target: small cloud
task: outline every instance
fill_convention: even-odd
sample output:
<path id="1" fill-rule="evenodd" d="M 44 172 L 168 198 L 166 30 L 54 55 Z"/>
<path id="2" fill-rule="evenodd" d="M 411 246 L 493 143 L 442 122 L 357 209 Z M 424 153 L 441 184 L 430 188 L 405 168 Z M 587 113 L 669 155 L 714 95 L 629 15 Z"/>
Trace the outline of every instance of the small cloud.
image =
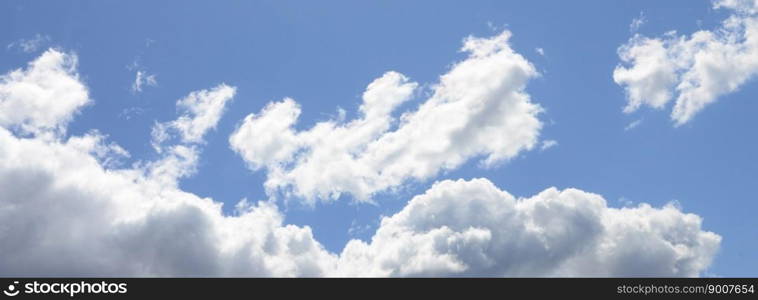
<path id="1" fill-rule="evenodd" d="M 349 236 L 354 236 L 352 237 L 359 235 L 369 232 L 371 229 L 371 225 L 369 224 L 361 225 L 354 219 L 351 223 L 351 224 L 347 232 Z"/>
<path id="2" fill-rule="evenodd" d="M 624 131 L 628 131 L 633 129 L 637 127 L 642 123 L 643 119 L 640 119 L 636 120 L 627 125 L 624 129 Z"/>
<path id="3" fill-rule="evenodd" d="M 11 49 L 16 48 L 26 53 L 36 52 L 39 49 L 46 44 L 50 42 L 51 38 L 46 35 L 36 34 L 33 38 L 29 39 L 21 39 L 8 45 L 6 49 Z"/>
<path id="4" fill-rule="evenodd" d="M 677 209 L 678 210 L 683 210 L 683 207 L 680 201 L 676 199 L 674 199 L 670 201 L 665 205 L 668 207 L 672 207 Z"/>
<path id="5" fill-rule="evenodd" d="M 256 207 L 246 198 L 248 197 L 244 197 L 234 206 L 234 210 L 237 215 L 243 215 L 253 210 Z"/>
<path id="6" fill-rule="evenodd" d="M 346 110 L 340 107 L 338 107 L 337 110 L 338 115 L 337 118 L 339 123 L 341 123 L 345 121 L 346 117 Z"/>
<path id="7" fill-rule="evenodd" d="M 130 120 L 134 118 L 143 114 L 144 114 L 145 110 L 143 108 L 137 107 L 130 107 L 130 108 L 123 109 L 119 115 L 119 117 L 124 119 L 126 120 Z"/>
<path id="8" fill-rule="evenodd" d="M 497 25 L 493 22 L 488 20 L 486 24 L 489 29 L 494 32 L 499 32 L 505 30 L 508 26 L 507 24 Z"/>
<path id="9" fill-rule="evenodd" d="M 635 202 L 623 196 L 618 199 L 618 202 L 622 204 L 623 207 L 633 207 L 635 203 Z"/>
<path id="10" fill-rule="evenodd" d="M 540 56 L 544 56 L 545 55 L 544 50 L 543 48 L 537 47 L 539 48 L 535 48 L 535 50 Z"/>
<path id="11" fill-rule="evenodd" d="M 126 69 L 130 71 L 133 71 L 141 68 L 141 65 L 139 61 L 140 60 L 138 56 L 131 64 L 126 65 Z"/>
<path id="12" fill-rule="evenodd" d="M 135 80 L 132 85 L 132 93 L 138 93 L 142 91 L 143 86 L 157 86 L 156 74 L 148 74 L 144 71 L 137 71 Z"/>
<path id="13" fill-rule="evenodd" d="M 487 27 L 491 30 L 495 30 L 495 27 L 492 21 L 487 21 Z"/>
<path id="14" fill-rule="evenodd" d="M 633 19 L 629 27 L 630 32 L 634 33 L 638 31 L 641 26 L 647 22 L 646 18 L 644 14 L 644 12 L 640 12 L 639 16 Z"/>
<path id="15" fill-rule="evenodd" d="M 130 71 L 136 71 L 135 78 L 132 84 L 131 89 L 132 93 L 136 94 L 142 92 L 144 87 L 153 86 L 151 87 L 157 86 L 157 80 L 155 74 L 149 74 L 144 66 L 141 61 L 146 49 L 151 47 L 156 41 L 147 37 L 144 42 L 144 47 L 130 64 L 126 65 L 126 69 Z"/>
<path id="16" fill-rule="evenodd" d="M 544 151 L 548 149 L 557 146 L 559 143 L 557 141 L 553 140 L 544 140 L 541 145 L 540 147 L 540 151 Z"/>

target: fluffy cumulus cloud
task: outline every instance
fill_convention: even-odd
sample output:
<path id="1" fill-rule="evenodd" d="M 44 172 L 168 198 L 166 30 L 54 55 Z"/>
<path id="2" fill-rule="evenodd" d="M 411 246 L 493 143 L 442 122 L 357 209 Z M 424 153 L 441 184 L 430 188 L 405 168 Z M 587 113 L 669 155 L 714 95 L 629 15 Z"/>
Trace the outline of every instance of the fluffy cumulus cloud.
<path id="1" fill-rule="evenodd" d="M 355 240 L 349 242 L 340 256 L 339 272 L 350 275 L 395 276 L 427 276 L 440 274 L 464 276 L 696 276 L 709 265 L 720 243 L 720 236 L 701 230 L 701 218 L 695 215 L 683 213 L 672 204 L 658 209 L 645 204 L 632 208 L 610 208 L 601 196 L 574 189 L 559 190 L 551 187 L 532 197 L 519 199 L 499 189 L 486 179 L 446 181 L 437 183 L 425 193 L 414 198 L 398 213 L 382 220 L 380 227 L 369 243 Z"/>
<path id="2" fill-rule="evenodd" d="M 181 136 L 176 143 L 163 142 L 168 149 L 157 161 L 139 163 L 130 168 L 117 168 L 113 161 L 129 154 L 97 132 L 65 138 L 61 135 L 15 133 L 10 129 L 19 124 L 34 128 L 65 128 L 65 124 L 80 107 L 88 102 L 86 87 L 78 80 L 70 63 L 75 60 L 74 56 L 50 50 L 32 63 L 27 71 L 14 71 L 7 75 L 0 101 L 20 107 L 31 101 L 36 114 L 18 109 L 19 114 L 27 113 L 28 117 L 2 123 L 0 130 L 0 220 L 0 275 L 209 275 L 322 276 L 335 258 L 314 241 L 309 228 L 282 225 L 283 217 L 272 203 L 260 203 L 241 206 L 236 216 L 223 216 L 218 202 L 182 191 L 177 186 L 178 179 L 192 174 L 199 152 L 196 144 L 218 120 L 225 104 L 234 94 L 234 88 L 224 85 L 208 90 L 197 91 L 178 101 L 181 117 L 169 123 Z M 58 105 L 65 105 L 68 116 Z M 14 91 L 15 83 L 22 92 Z"/>
<path id="3" fill-rule="evenodd" d="M 232 215 L 223 215 L 220 203 L 182 190 L 176 182 L 193 173 L 204 135 L 216 125 L 225 104 L 234 96 L 233 87 L 223 85 L 195 92 L 177 102 L 181 115 L 170 125 L 180 138 L 163 140 L 160 145 L 166 149 L 156 161 L 138 162 L 127 168 L 117 162 L 129 153 L 96 131 L 79 136 L 17 131 L 18 124 L 27 124 L 33 128 L 58 128 L 56 132 L 63 132 L 68 121 L 87 101 L 75 101 L 66 115 L 38 119 L 30 118 L 0 124 L 0 265 L 0 276 L 334 276 L 488 275 L 520 276 L 627 275 L 696 276 L 707 268 L 719 245 L 720 236 L 701 229 L 701 219 L 670 205 L 659 209 L 644 205 L 633 208 L 609 208 L 600 196 L 572 189 L 561 191 L 551 188 L 530 198 L 518 199 L 483 179 L 438 182 L 424 194 L 414 197 L 399 213 L 384 219 L 370 242 L 351 240 L 339 254 L 326 251 L 307 227 L 287 225 L 275 203 L 240 201 Z M 88 91 L 66 64 L 72 57 L 66 53 L 46 52 L 25 71 L 12 71 L 6 78 L 16 77 L 42 98 L 22 98 L 28 101 L 48 101 L 39 106 L 39 115 L 47 116 L 60 109 L 54 104 L 72 100 L 46 96 L 57 93 L 78 100 Z M 384 84 L 396 87 L 386 95 L 395 95 L 398 103 L 411 89 L 399 74 L 386 75 L 376 86 Z M 362 109 L 367 115 L 387 113 L 391 104 L 367 101 Z M 63 68 L 57 82 L 50 82 L 48 76 L 26 77 L 30 74 Z M 277 104 L 266 110 L 284 118 L 295 119 Z M 2 93 L 0 101 L 20 101 L 17 93 Z M 62 84 L 76 87 L 72 93 L 60 93 Z M 279 148 L 273 147 L 269 159 L 277 159 Z M 271 140 L 288 136 L 262 136 Z M 50 54 L 59 65 L 49 64 Z"/>
<path id="4" fill-rule="evenodd" d="M 713 7 L 730 10 L 732 14 L 715 30 L 704 30 L 698 31 L 689 36 L 681 36 L 674 32 L 670 32 L 659 38 L 651 38 L 636 34 L 624 45 L 619 48 L 619 55 L 623 63 L 615 68 L 613 76 L 616 83 L 625 87 L 628 101 L 624 111 L 628 113 L 635 111 L 643 105 L 662 110 L 673 98 L 675 103 L 670 116 L 677 126 L 688 122 L 700 111 L 723 95 L 733 92 L 758 73 L 758 4 L 757 0 L 716 0 Z"/>
<path id="5" fill-rule="evenodd" d="M 335 120 L 316 123 L 311 129 L 299 131 L 294 128 L 301 112 L 299 104 L 291 99 L 269 103 L 260 113 L 248 115 L 230 138 L 231 147 L 240 154 L 253 170 L 263 169 L 267 171 L 266 189 L 272 194 L 278 192 L 304 199 L 311 204 L 320 199 L 325 200 L 334 199 L 347 192 L 356 199 L 369 201 L 374 193 L 398 187 L 408 180 L 425 180 L 444 170 L 454 169 L 472 158 L 481 157 L 481 165 L 489 166 L 512 158 L 521 152 L 535 147 L 542 124 L 538 117 L 543 108 L 531 101 L 524 89 L 529 79 L 538 75 L 533 65 L 509 46 L 510 31 L 490 38 L 468 37 L 461 50 L 469 54 L 467 58 L 453 65 L 432 89 L 431 95 L 414 110 L 402 113 L 398 121 L 392 114 L 398 106 L 412 98 L 418 85 L 397 72 L 388 72 L 368 85 L 363 95 L 359 118 L 346 123 Z"/>
<path id="6" fill-rule="evenodd" d="M 24 69 L 18 69 L 0 76 L 0 126 L 19 131 L 26 134 L 59 133 L 72 118 L 74 114 L 83 106 L 91 101 L 86 88 L 79 80 L 76 72 L 77 64 L 77 56 L 70 54 L 66 54 L 56 50 L 50 49 L 33 61 Z"/>

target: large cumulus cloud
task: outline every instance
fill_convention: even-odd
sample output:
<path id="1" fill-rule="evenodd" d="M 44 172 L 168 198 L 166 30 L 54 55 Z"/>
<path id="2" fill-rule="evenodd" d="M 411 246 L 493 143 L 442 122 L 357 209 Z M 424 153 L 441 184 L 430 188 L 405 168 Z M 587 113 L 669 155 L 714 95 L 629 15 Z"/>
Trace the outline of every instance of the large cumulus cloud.
<path id="1" fill-rule="evenodd" d="M 701 229 L 700 217 L 682 212 L 674 206 L 655 208 L 645 205 L 633 208 L 609 208 L 601 196 L 573 189 L 561 190 L 550 188 L 530 198 L 516 198 L 483 179 L 438 182 L 423 194 L 415 197 L 400 212 L 384 219 L 371 241 L 351 240 L 341 253 L 330 253 L 315 239 L 309 227 L 287 225 L 275 202 L 240 201 L 233 215 L 223 215 L 220 202 L 181 190 L 176 182 L 193 174 L 206 132 L 213 129 L 228 102 L 235 96 L 235 88 L 224 85 L 192 92 L 178 102 L 181 114 L 176 120 L 157 123 L 167 138 L 154 140 L 162 150 L 159 159 L 125 167 L 117 162 L 129 153 L 96 131 L 80 136 L 65 136 L 65 126 L 82 106 L 93 102 L 75 71 L 75 55 L 50 50 L 17 74 L 35 74 L 38 67 L 63 70 L 64 84 L 42 84 L 33 80 L 6 81 L 0 102 L 24 100 L 16 89 L 40 88 L 29 96 L 49 95 L 77 100 L 64 113 L 38 112 L 40 116 L 57 116 L 53 118 L 21 117 L 0 125 L 0 276 L 11 276 L 199 276 L 381 276 L 444 275 L 543 276 L 607 275 L 697 276 L 708 267 L 718 248 L 720 236 Z M 367 103 L 366 114 L 383 114 L 389 107 Z M 399 88 L 406 84 L 399 75 L 388 75 L 389 84 Z M 60 58 L 50 65 L 41 64 L 51 57 Z M 383 95 L 390 98 L 406 92 L 397 91 Z M 49 97 L 27 101 L 55 101 Z"/>
<path id="2" fill-rule="evenodd" d="M 319 122 L 308 130 L 298 131 L 293 128 L 301 111 L 299 105 L 292 99 L 269 103 L 260 113 L 247 116 L 238 129 L 230 138 L 230 144 L 254 170 L 267 169 L 266 189 L 270 192 L 282 191 L 286 195 L 293 195 L 312 204 L 319 199 L 326 200 L 335 199 L 345 192 L 360 200 L 369 201 L 374 193 L 398 187 L 408 180 L 420 180 L 429 179 L 444 170 L 454 169 L 474 157 L 482 157 L 481 164 L 487 166 L 507 160 L 522 152 L 534 148 L 543 124 L 537 117 L 543 108 L 533 102 L 524 90 L 528 80 L 538 75 L 533 65 L 512 49 L 508 43 L 511 33 L 507 31 L 490 38 L 468 37 L 461 50 L 469 54 L 467 58 L 453 65 L 432 89 L 431 95 L 416 110 L 404 112 L 398 122 L 391 114 L 401 104 L 411 99 L 418 85 L 398 72 L 388 72 L 367 86 L 360 109 L 361 117 L 343 124 L 338 120 Z"/>
<path id="3" fill-rule="evenodd" d="M 530 198 L 517 198 L 499 189 L 486 179 L 440 181 L 423 194 L 415 197 L 398 213 L 382 220 L 380 227 L 369 243 L 354 240 L 347 245 L 340 258 L 342 272 L 353 275 L 398 276 L 458 275 L 463 276 L 696 276 L 709 265 L 720 244 L 720 236 L 701 230 L 701 217 L 683 213 L 671 204 L 659 209 L 645 204 L 632 208 L 610 208 L 601 196 L 575 189 L 560 190 L 549 188 Z"/>
<path id="4" fill-rule="evenodd" d="M 51 70 L 66 70 L 56 74 L 65 84 L 48 84 L 49 75 L 7 83 L 0 102 L 15 101 L 43 101 L 51 105 L 39 105 L 32 114 L 0 129 L 0 251 L 0 273 L 7 275 L 204 275 L 323 276 L 334 257 L 314 241 L 309 227 L 283 226 L 283 218 L 274 205 L 265 202 L 241 206 L 237 216 L 223 216 L 220 203 L 182 191 L 177 186 L 177 180 L 193 174 L 199 152 L 198 144 L 206 132 L 214 127 L 225 105 L 234 95 L 234 89 L 222 84 L 212 89 L 193 92 L 176 103 L 183 113 L 177 120 L 158 124 L 163 129 L 172 128 L 163 135 L 179 134 L 179 142 L 166 145 L 166 138 L 158 142 L 169 149 L 157 161 L 143 162 L 129 168 L 110 167 L 111 162 L 128 153 L 97 132 L 64 138 L 65 125 L 80 106 L 92 102 L 70 63 L 77 61 L 74 55 L 51 50 L 29 65 L 28 69 L 9 74 L 37 74 Z M 19 123 L 39 134 L 14 133 L 8 130 Z M 58 102 L 73 102 L 67 109 L 69 115 L 59 114 Z M 35 93 L 25 93 L 32 86 Z M 35 116 L 56 116 L 41 119 Z M 56 97 L 39 98 L 48 94 Z"/>

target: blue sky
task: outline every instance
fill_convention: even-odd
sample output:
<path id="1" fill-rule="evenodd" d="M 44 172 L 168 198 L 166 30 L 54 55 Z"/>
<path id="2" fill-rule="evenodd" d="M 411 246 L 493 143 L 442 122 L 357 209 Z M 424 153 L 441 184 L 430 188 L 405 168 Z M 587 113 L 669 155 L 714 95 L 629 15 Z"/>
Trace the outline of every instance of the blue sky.
<path id="1" fill-rule="evenodd" d="M 467 54 L 458 51 L 466 36 L 490 37 L 508 29 L 513 35 L 508 44 L 533 64 L 541 75 L 527 83 L 526 92 L 543 107 L 540 141 L 555 140 L 558 145 L 541 151 L 538 146 L 494 167 L 481 167 L 476 158 L 431 178 L 409 182 L 400 191 L 377 193 L 376 204 L 359 203 L 346 193 L 338 201 L 307 206 L 293 199 L 277 202 L 287 224 L 312 227 L 314 237 L 329 251 L 338 254 L 353 237 L 369 242 L 382 217 L 398 213 L 414 195 L 423 193 L 436 181 L 483 177 L 517 197 L 530 197 L 549 187 L 575 188 L 602 195 L 612 208 L 648 203 L 657 208 L 675 200 L 684 212 L 702 216 L 702 228 L 722 236 L 721 246 L 712 264 L 702 273 L 707 276 L 754 276 L 758 266 L 758 203 L 752 188 L 758 178 L 757 145 L 753 124 L 758 86 L 753 78 L 740 86 L 737 91 L 723 95 L 682 126 L 675 126 L 669 116 L 670 106 L 660 111 L 646 106 L 628 115 L 621 111 L 626 104 L 625 88 L 614 82 L 613 71 L 620 63 L 618 49 L 635 34 L 629 29 L 633 19 L 645 16 L 637 33 L 656 38 L 671 30 L 686 36 L 698 30 L 713 30 L 731 13 L 713 8 L 709 1 L 476 1 L 467 2 L 349 1 L 227 1 L 217 2 L 93 1 L 65 2 L 43 1 L 5 1 L 0 6 L 0 45 L 5 45 L 0 63 L 2 72 L 23 67 L 51 46 L 78 55 L 78 71 L 95 104 L 84 107 L 69 125 L 67 135 L 74 136 L 96 129 L 131 153 L 125 164 L 159 158 L 150 143 L 153 124 L 176 119 L 175 102 L 195 90 L 210 88 L 222 83 L 236 87 L 236 94 L 215 129 L 207 133 L 195 175 L 179 180 L 180 189 L 224 203 L 224 213 L 233 214 L 234 205 L 243 198 L 253 201 L 269 198 L 263 187 L 267 170 L 251 171 L 227 141 L 248 113 L 259 113 L 267 103 L 291 96 L 303 109 L 295 128 L 304 131 L 318 122 L 336 118 L 339 108 L 345 109 L 347 120 L 357 117 L 362 94 L 368 84 L 388 71 L 398 71 L 427 89 Z M 132 88 L 137 70 L 156 76 L 156 85 L 144 85 L 139 93 Z M 17 42 L 43 36 L 38 49 L 26 52 Z M 424 98 L 415 97 L 400 109 L 415 109 Z M 641 121 L 634 128 L 624 129 L 634 121 Z"/>

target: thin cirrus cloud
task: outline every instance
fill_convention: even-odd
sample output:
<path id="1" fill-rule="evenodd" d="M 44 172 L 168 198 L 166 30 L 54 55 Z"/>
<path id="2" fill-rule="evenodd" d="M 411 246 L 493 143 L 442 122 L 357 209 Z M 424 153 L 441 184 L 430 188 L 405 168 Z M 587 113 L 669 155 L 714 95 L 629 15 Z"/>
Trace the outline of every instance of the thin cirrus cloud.
<path id="1" fill-rule="evenodd" d="M 558 146 L 558 141 L 554 140 L 543 140 L 540 147 L 540 151 L 544 151 L 551 148 Z"/>
<path id="2" fill-rule="evenodd" d="M 708 267 L 720 244 L 719 235 L 701 229 L 701 218 L 670 205 L 657 209 L 644 204 L 631 208 L 610 208 L 601 196 L 574 189 L 559 190 L 551 187 L 530 198 L 516 198 L 485 179 L 442 181 L 410 200 L 400 212 L 384 219 L 370 241 L 350 240 L 340 254 L 329 252 L 316 240 L 308 226 L 287 225 L 275 202 L 239 202 L 233 215 L 223 215 L 220 203 L 180 189 L 177 181 L 193 174 L 207 133 L 213 128 L 236 93 L 234 87 L 222 85 L 194 92 L 176 102 L 181 115 L 169 122 L 171 137 L 160 141 L 164 150 L 158 159 L 123 167 L 116 161 L 128 153 L 97 132 L 65 137 L 66 125 L 82 106 L 92 103 L 86 86 L 78 79 L 75 55 L 50 50 L 22 69 L 9 74 L 39 74 L 57 70 L 54 79 L 66 84 L 48 84 L 51 76 L 22 76 L 23 80 L 3 80 L 0 104 L 41 101 L 37 112 L 21 106 L 8 106 L 19 118 L 0 123 L 0 232 L 0 275 L 9 276 L 442 276 L 446 275 L 541 276 L 698 276 Z M 386 101 L 364 106 L 366 114 L 387 114 Z M 63 116 L 55 102 L 68 98 L 76 100 Z M 36 129 L 26 133 L 13 129 L 20 124 Z M 36 93 L 20 93 L 32 85 Z M 56 117 L 38 119 L 37 115 Z M 398 77 L 390 85 L 398 86 Z"/>
<path id="3" fill-rule="evenodd" d="M 41 48 L 46 44 L 48 44 L 51 40 L 50 36 L 37 33 L 34 37 L 27 39 L 21 39 L 12 43 L 7 45 L 6 49 L 14 49 L 14 48 L 26 53 L 30 53 L 35 52 Z"/>
<path id="4" fill-rule="evenodd" d="M 482 156 L 481 165 L 489 166 L 505 161 L 536 146 L 543 123 L 537 118 L 543 108 L 532 101 L 524 89 L 528 81 L 538 75 L 533 65 L 509 46 L 511 32 L 505 31 L 491 38 L 467 37 L 461 50 L 469 54 L 467 58 L 453 65 L 432 89 L 432 94 L 414 111 L 405 111 L 397 121 L 392 114 L 399 105 L 411 99 L 418 85 L 399 73 L 391 71 L 370 83 L 366 89 L 360 109 L 361 117 L 346 123 L 333 120 L 318 123 L 309 129 L 300 131 L 293 128 L 301 111 L 296 101 L 290 98 L 270 103 L 257 114 L 249 114 L 229 139 L 231 147 L 246 161 L 252 170 L 265 169 L 267 173 L 266 188 L 270 195 L 281 192 L 288 197 L 293 196 L 312 204 L 319 200 L 329 201 L 347 193 L 360 201 L 370 201 L 375 193 L 399 187 L 409 180 L 426 180 L 445 170 L 454 169 L 473 158 Z"/>
<path id="5" fill-rule="evenodd" d="M 627 104 L 623 111 L 627 113 L 634 112 L 642 106 L 649 106 L 656 109 L 663 109 L 671 100 L 675 98 L 671 118 L 675 125 L 679 126 L 688 122 L 705 107 L 717 101 L 719 97 L 736 91 L 746 82 L 758 73 L 758 0 L 715 0 L 713 6 L 717 9 L 726 9 L 732 13 L 717 29 L 697 31 L 690 36 L 681 36 L 672 31 L 659 38 L 650 38 L 636 34 L 625 44 L 618 49 L 622 64 L 616 67 L 613 74 L 614 81 L 625 88 L 627 96 Z"/>
<path id="6" fill-rule="evenodd" d="M 634 33 L 638 31 L 647 21 L 646 16 L 645 18 L 644 12 L 640 12 L 640 15 L 632 20 L 631 25 L 630 23 L 629 28 L 630 32 Z"/>

